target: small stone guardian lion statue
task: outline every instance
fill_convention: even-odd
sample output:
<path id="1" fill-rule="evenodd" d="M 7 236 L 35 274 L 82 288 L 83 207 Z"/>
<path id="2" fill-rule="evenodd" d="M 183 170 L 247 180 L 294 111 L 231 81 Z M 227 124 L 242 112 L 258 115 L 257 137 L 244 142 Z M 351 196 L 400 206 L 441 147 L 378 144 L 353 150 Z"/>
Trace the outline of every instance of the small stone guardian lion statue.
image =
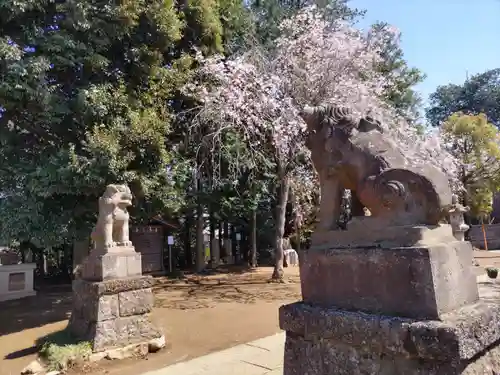
<path id="1" fill-rule="evenodd" d="M 129 239 L 129 215 L 127 207 L 132 205 L 132 195 L 128 186 L 124 185 L 119 185 L 111 184 L 107 186 L 103 196 L 99 198 L 99 211 L 97 223 L 92 233 L 91 237 L 94 243 L 94 248 L 105 250 L 115 246 L 133 246 Z"/>

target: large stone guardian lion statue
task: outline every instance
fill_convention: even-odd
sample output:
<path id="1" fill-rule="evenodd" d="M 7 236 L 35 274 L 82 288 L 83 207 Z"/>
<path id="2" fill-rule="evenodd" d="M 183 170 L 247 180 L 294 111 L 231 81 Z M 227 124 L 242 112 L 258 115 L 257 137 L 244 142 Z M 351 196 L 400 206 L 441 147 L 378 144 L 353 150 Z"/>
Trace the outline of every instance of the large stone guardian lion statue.
<path id="1" fill-rule="evenodd" d="M 128 206 L 132 205 L 132 195 L 128 186 L 124 185 L 119 185 L 111 184 L 107 186 L 103 196 L 99 198 L 99 211 L 97 223 L 92 233 L 91 237 L 94 243 L 95 249 L 104 250 L 117 246 L 133 246 L 129 239 L 129 214 L 127 210 Z"/>
<path id="2" fill-rule="evenodd" d="M 351 189 L 353 197 L 353 214 L 362 216 L 365 207 L 371 212 L 371 216 L 363 219 L 386 225 L 437 225 L 447 214 L 446 208 L 451 204 L 452 194 L 447 177 L 443 172 L 430 165 L 413 166 L 398 146 L 383 130 L 380 123 L 368 117 L 356 121 L 348 108 L 332 106 L 305 107 L 301 115 L 307 125 L 308 135 L 306 146 L 311 150 L 312 161 L 318 173 L 321 187 L 321 196 L 319 225 L 318 230 L 336 230 L 340 212 L 343 189 Z"/>

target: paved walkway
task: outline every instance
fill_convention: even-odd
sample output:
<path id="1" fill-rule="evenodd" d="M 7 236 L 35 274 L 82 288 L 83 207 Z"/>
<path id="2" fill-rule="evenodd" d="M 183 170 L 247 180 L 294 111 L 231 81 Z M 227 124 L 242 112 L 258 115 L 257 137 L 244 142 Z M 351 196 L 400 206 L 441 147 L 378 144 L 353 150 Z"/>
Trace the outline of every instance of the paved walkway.
<path id="1" fill-rule="evenodd" d="M 178 363 L 164 368 L 143 374 L 144 375 L 254 375 L 283 375 L 283 355 L 285 335 L 283 332 L 278 334 L 207 355 L 185 362 Z"/>

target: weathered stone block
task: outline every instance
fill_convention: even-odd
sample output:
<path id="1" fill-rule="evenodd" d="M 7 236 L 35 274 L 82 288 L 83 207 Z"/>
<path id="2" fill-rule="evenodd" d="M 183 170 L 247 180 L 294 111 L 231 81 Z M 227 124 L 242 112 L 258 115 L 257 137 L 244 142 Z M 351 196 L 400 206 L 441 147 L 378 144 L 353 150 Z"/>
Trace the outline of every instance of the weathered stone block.
<path id="1" fill-rule="evenodd" d="M 136 277 L 142 275 L 142 256 L 141 254 L 136 252 L 135 254 L 131 254 L 131 255 L 127 257 L 127 273 L 129 277 Z"/>
<path id="2" fill-rule="evenodd" d="M 119 312 L 118 295 L 112 295 L 100 294 L 92 287 L 90 283 L 83 280 L 75 280 L 73 283 L 73 310 L 75 317 L 78 317 L 86 321 L 92 322 L 113 319 L 119 316 Z"/>
<path id="3" fill-rule="evenodd" d="M 117 294 L 121 292 L 151 288 L 155 285 L 155 281 L 153 277 L 148 275 L 148 276 L 133 277 L 129 278 L 100 281 L 90 281 L 79 279 L 73 281 L 72 286 L 75 297 L 81 295 L 85 296 L 86 298 L 93 295 L 97 296 Z"/>
<path id="4" fill-rule="evenodd" d="M 148 315 L 139 315 L 141 316 L 125 317 L 119 318 L 118 322 L 120 329 L 127 333 L 128 339 L 130 343 L 141 341 L 149 340 L 155 338 L 161 337 L 161 333 L 152 323 Z"/>
<path id="5" fill-rule="evenodd" d="M 136 252 L 133 247 L 125 247 L 121 246 L 116 249 L 108 249 L 108 253 L 103 253 L 96 251 L 92 251 L 88 257 L 83 262 L 81 274 L 82 279 L 90 281 L 100 281 L 125 278 L 130 277 L 136 277 L 142 275 L 142 269 L 141 254 Z"/>
<path id="6" fill-rule="evenodd" d="M 375 221 L 370 217 L 354 217 L 349 223 L 348 230 L 331 230 L 327 231 L 321 230 L 314 232 L 311 237 L 311 245 L 316 249 L 322 248 L 329 249 L 373 247 L 386 248 L 417 247 L 421 247 L 430 246 L 442 243 L 456 242 L 451 225 L 447 224 L 442 224 L 434 226 L 413 225 L 387 226 L 383 220 Z"/>
<path id="7" fill-rule="evenodd" d="M 99 351 L 119 346 L 121 342 L 125 341 L 120 335 L 117 325 L 116 320 L 107 320 L 109 321 L 104 321 L 92 323 L 91 330 L 93 338 L 92 343 L 93 351 Z"/>
<path id="8" fill-rule="evenodd" d="M 116 279 L 98 282 L 82 280 L 74 280 L 73 285 L 73 309 L 68 328 L 75 335 L 80 339 L 92 342 L 93 351 L 97 352 L 141 342 L 147 342 L 152 339 L 162 337 L 161 332 L 151 323 L 150 318 L 146 313 L 151 311 L 154 300 L 152 289 L 155 280 L 149 276 L 141 276 L 136 278 Z"/>
<path id="9" fill-rule="evenodd" d="M 340 249 L 312 248 L 302 251 L 299 261 L 303 301 L 307 303 L 324 307 L 333 306 L 347 310 L 355 310 L 420 319 L 439 319 L 444 314 L 467 304 L 476 302 L 478 297 L 476 283 L 472 268 L 472 248 L 469 242 L 455 242 L 424 247 L 381 248 L 373 247 L 344 248 Z"/>
<path id="10" fill-rule="evenodd" d="M 150 312 L 152 310 L 154 303 L 154 298 L 153 293 L 151 288 L 146 289 L 142 289 L 131 291 L 122 292 L 118 294 L 119 302 L 119 310 L 120 316 L 124 317 L 134 315 L 138 315 Z"/>
<path id="11" fill-rule="evenodd" d="M 286 375 L 323 374 L 323 366 L 321 346 L 321 342 L 315 342 L 307 341 L 302 337 L 287 333 L 284 352 L 285 363 L 287 370 Z M 293 366 L 287 366 L 286 362 L 293 363 Z"/>
<path id="12" fill-rule="evenodd" d="M 482 299 L 477 302 L 443 315 L 441 321 L 421 320 L 345 311 L 340 309 L 319 307 L 301 303 L 287 305 L 280 308 L 280 327 L 287 332 L 285 348 L 284 375 L 329 375 L 333 374 L 348 375 L 376 374 L 381 375 L 459 375 L 492 374 L 500 368 L 500 291 L 495 286 L 484 285 L 479 288 Z"/>
<path id="13" fill-rule="evenodd" d="M 118 296 L 114 295 L 105 295 L 100 297 L 99 298 L 97 304 L 97 309 L 95 309 L 96 313 L 95 318 L 91 319 L 93 321 L 100 321 L 112 319 L 119 317 L 119 311 Z"/>

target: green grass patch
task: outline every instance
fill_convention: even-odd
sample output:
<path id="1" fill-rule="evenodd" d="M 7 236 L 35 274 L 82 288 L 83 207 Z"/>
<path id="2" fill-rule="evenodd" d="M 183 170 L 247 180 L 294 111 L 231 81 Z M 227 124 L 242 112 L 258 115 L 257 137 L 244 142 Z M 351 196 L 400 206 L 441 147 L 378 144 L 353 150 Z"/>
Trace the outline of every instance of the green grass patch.
<path id="1" fill-rule="evenodd" d="M 63 371 L 72 366 L 87 361 L 92 352 L 91 343 L 89 342 L 76 340 L 66 329 L 49 335 L 40 340 L 41 346 L 39 353 L 40 357 L 45 363 L 49 370 Z"/>

